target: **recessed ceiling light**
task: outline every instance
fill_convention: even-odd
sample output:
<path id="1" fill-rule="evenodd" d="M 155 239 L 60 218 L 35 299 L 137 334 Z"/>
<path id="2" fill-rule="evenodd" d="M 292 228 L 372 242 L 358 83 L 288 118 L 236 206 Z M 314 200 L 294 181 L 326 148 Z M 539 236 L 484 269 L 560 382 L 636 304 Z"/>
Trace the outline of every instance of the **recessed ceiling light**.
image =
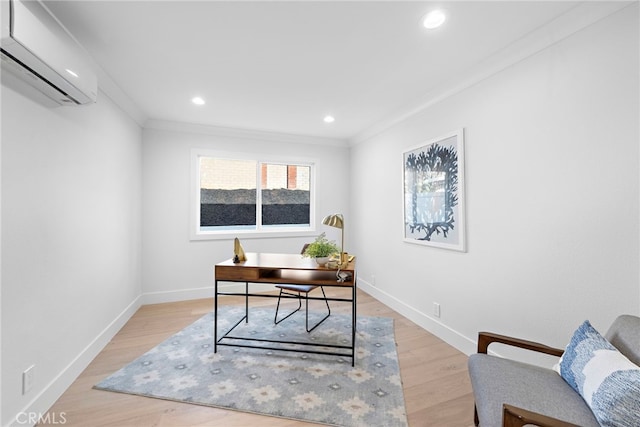
<path id="1" fill-rule="evenodd" d="M 333 123 L 335 120 L 334 116 L 328 115 L 323 118 L 324 122 L 329 123 Z"/>
<path id="2" fill-rule="evenodd" d="M 428 29 L 434 29 L 439 27 L 446 21 L 446 16 L 444 12 L 440 10 L 435 10 L 428 13 L 423 19 L 423 26 Z"/>
<path id="3" fill-rule="evenodd" d="M 205 100 L 203 98 L 199 97 L 194 97 L 193 99 L 192 97 L 192 102 L 196 105 L 203 105 L 205 104 Z"/>
<path id="4" fill-rule="evenodd" d="M 78 74 L 72 70 L 70 69 L 65 69 L 66 72 L 72 76 L 77 78 L 78 76 Z"/>

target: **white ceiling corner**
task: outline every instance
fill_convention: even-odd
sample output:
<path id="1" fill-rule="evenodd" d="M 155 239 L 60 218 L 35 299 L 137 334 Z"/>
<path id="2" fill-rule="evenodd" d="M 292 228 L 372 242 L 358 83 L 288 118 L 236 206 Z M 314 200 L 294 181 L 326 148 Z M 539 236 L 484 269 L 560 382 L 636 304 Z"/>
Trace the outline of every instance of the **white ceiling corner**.
<path id="1" fill-rule="evenodd" d="M 423 102 L 412 106 L 408 105 L 349 139 L 350 146 L 364 141 L 382 132 L 386 129 L 462 91 L 531 56 L 608 16 L 631 5 L 633 1 L 621 1 L 607 2 L 587 1 L 578 4 L 563 14 L 522 37 L 494 54 L 487 57 L 470 69 L 462 71 L 423 96 Z"/>

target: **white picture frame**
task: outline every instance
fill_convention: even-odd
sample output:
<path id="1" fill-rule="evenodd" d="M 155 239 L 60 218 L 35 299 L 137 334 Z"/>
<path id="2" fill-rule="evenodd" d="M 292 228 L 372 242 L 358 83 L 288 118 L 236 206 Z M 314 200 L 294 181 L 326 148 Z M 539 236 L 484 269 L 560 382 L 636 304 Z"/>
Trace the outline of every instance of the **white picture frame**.
<path id="1" fill-rule="evenodd" d="M 403 217 L 403 240 L 408 243 L 466 252 L 465 238 L 464 179 L 464 129 L 457 130 L 429 140 L 407 150 L 402 153 Z"/>

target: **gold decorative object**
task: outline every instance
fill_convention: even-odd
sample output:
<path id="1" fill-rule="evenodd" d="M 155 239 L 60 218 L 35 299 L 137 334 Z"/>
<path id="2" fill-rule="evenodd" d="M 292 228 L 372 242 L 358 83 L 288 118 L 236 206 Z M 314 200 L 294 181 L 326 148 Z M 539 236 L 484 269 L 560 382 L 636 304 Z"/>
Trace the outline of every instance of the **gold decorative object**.
<path id="1" fill-rule="evenodd" d="M 233 259 L 234 263 L 238 263 L 244 261 L 246 261 L 246 256 L 243 248 L 238 238 L 235 238 L 234 243 L 234 257 Z"/>

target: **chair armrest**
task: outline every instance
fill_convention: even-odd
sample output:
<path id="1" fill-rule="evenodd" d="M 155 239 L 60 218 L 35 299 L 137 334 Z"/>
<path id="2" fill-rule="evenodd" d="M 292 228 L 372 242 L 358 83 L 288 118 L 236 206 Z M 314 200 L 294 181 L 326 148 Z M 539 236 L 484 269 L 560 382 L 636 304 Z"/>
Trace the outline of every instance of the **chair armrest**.
<path id="1" fill-rule="evenodd" d="M 503 404 L 503 427 L 521 427 L 527 425 L 533 425 L 543 427 L 580 427 L 580 426 L 564 421 L 533 412 L 507 404 Z"/>
<path id="2" fill-rule="evenodd" d="M 495 342 L 513 346 L 525 349 L 543 353 L 559 357 L 564 353 L 563 349 L 554 348 L 540 343 L 502 335 L 486 332 L 479 332 L 478 339 L 478 353 L 487 354 L 488 347 L 491 343 Z"/>

